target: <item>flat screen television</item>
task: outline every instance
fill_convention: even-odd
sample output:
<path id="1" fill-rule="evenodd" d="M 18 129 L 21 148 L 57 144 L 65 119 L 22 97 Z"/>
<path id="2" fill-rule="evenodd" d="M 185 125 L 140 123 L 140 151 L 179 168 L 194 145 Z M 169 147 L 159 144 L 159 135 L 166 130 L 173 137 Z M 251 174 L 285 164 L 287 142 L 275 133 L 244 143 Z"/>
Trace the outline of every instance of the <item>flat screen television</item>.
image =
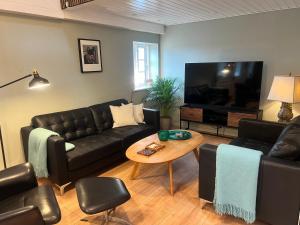
<path id="1" fill-rule="evenodd" d="M 190 104 L 210 106 L 231 108 L 253 110 L 258 110 L 260 98 L 263 63 L 262 61 L 252 61 L 248 62 L 220 62 L 198 63 L 185 63 L 185 87 L 184 100 L 186 104 Z"/>

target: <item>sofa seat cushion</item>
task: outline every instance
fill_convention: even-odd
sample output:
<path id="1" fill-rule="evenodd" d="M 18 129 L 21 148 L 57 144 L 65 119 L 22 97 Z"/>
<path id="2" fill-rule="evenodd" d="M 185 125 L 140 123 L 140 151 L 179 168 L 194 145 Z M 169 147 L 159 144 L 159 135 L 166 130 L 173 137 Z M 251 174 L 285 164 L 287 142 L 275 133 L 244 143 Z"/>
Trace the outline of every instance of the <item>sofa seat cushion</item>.
<path id="1" fill-rule="evenodd" d="M 88 165 L 98 160 L 102 159 L 115 153 L 122 150 L 122 139 L 112 136 L 108 137 L 101 134 L 99 135 L 95 135 L 82 138 L 75 140 L 71 142 L 75 145 L 75 149 L 66 153 L 67 157 L 68 164 L 69 170 L 74 170 L 79 169 Z"/>
<path id="2" fill-rule="evenodd" d="M 268 153 L 271 149 L 273 145 L 270 143 L 257 140 L 245 138 L 241 138 L 239 137 L 234 139 L 229 143 L 232 145 L 248 148 L 258 150 L 263 152 L 266 156 Z"/>
<path id="3" fill-rule="evenodd" d="M 144 124 L 140 124 L 138 125 L 113 128 L 105 131 L 100 134 L 110 137 L 114 137 L 121 138 L 123 141 L 123 147 L 126 149 L 131 145 L 139 140 L 144 138 L 152 134 L 156 133 L 155 128 L 149 125 Z"/>
<path id="4" fill-rule="evenodd" d="M 38 207 L 46 224 L 56 224 L 60 220 L 61 216 L 58 204 L 55 195 L 51 186 L 46 185 L 44 186 L 40 186 L 18 194 L 10 197 L 0 202 L 0 214 L 6 212 L 32 205 Z M 23 224 L 27 224 L 25 220 Z"/>

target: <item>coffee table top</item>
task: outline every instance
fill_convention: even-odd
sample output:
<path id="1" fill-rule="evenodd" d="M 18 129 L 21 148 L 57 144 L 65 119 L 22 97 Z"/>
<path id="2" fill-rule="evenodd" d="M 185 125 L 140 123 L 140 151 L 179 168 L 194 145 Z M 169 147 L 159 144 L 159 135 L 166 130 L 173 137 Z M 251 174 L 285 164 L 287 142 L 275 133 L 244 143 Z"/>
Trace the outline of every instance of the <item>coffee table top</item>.
<path id="1" fill-rule="evenodd" d="M 194 131 L 188 130 L 192 135 L 192 138 L 187 140 L 177 140 L 159 141 L 158 134 L 154 134 L 147 137 L 138 141 L 132 145 L 127 149 L 126 154 L 127 158 L 133 161 L 141 163 L 147 163 L 152 164 L 169 162 L 177 159 L 189 153 L 198 148 L 203 141 L 203 136 L 199 133 Z M 138 154 L 137 152 L 144 149 L 144 147 L 153 142 L 155 142 L 166 146 L 154 154 L 150 156 L 146 156 Z"/>

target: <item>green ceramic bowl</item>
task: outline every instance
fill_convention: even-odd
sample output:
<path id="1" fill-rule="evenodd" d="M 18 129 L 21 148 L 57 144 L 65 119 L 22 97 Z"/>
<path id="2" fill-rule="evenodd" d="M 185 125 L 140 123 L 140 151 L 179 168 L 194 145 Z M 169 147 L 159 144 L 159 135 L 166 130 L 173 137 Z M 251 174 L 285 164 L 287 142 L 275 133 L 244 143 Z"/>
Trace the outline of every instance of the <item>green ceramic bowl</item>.
<path id="1" fill-rule="evenodd" d="M 167 130 L 162 130 L 158 132 L 158 136 L 160 141 L 167 141 L 169 138 L 169 131 Z"/>

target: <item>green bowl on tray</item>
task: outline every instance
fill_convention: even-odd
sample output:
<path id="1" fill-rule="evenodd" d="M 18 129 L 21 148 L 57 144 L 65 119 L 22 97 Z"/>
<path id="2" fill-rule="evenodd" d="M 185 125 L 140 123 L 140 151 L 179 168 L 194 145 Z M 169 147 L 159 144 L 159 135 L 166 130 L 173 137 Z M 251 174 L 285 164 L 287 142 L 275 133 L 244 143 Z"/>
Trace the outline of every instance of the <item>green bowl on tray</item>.
<path id="1" fill-rule="evenodd" d="M 192 134 L 190 132 L 181 130 L 162 130 L 158 132 L 158 136 L 160 141 L 175 140 L 186 140 L 191 138 L 192 136 Z"/>
<path id="2" fill-rule="evenodd" d="M 192 134 L 190 132 L 181 130 L 172 130 L 170 131 L 169 132 L 169 140 L 187 140 L 191 138 L 192 136 Z"/>
<path id="3" fill-rule="evenodd" d="M 169 138 L 169 131 L 167 130 L 160 130 L 158 133 L 159 140 L 162 141 L 167 141 Z"/>

